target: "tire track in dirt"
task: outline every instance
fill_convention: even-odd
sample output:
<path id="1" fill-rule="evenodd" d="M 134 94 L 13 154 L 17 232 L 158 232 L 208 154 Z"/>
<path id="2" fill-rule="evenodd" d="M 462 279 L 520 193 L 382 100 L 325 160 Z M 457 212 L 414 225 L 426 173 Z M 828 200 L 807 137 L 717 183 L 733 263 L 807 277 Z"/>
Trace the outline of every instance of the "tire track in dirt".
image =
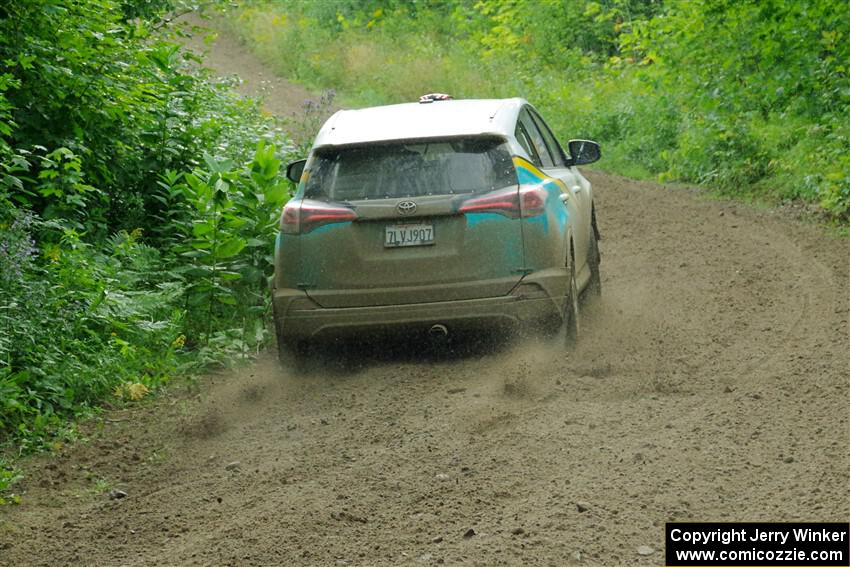
<path id="1" fill-rule="evenodd" d="M 676 190 L 592 172 L 603 236 L 603 299 L 587 309 L 581 346 L 573 353 L 563 353 L 544 340 L 528 338 L 505 342 L 460 340 L 450 348 L 425 350 L 415 341 L 368 342 L 329 350 L 311 376 L 296 379 L 278 368 L 270 352 L 251 365 L 206 377 L 196 391 L 176 392 L 149 407 L 126 409 L 88 427 L 89 441 L 31 463 L 23 506 L 0 510 L 0 565 L 519 565 L 658 565 L 666 520 L 845 521 L 850 513 L 850 465 L 847 452 L 850 363 L 848 242 L 776 213 L 708 199 L 691 190 Z M 233 42 L 214 46 L 211 60 L 235 62 L 242 71 L 260 66 Z M 292 107 L 292 90 L 267 86 L 267 103 Z M 128 498 L 111 500 L 97 488 L 105 484 L 127 490 Z M 636 553 L 642 544 L 658 550 L 647 558 Z"/>

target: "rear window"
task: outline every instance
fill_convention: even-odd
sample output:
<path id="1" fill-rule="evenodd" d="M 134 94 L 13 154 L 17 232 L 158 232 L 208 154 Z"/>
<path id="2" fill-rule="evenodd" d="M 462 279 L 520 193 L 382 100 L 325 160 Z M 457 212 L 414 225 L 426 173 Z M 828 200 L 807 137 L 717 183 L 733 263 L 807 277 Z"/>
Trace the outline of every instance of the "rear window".
<path id="1" fill-rule="evenodd" d="M 487 137 L 467 139 L 432 140 L 318 150 L 313 161 L 305 190 L 306 197 L 313 199 L 326 199 L 336 201 L 409 197 L 431 195 L 476 193 L 485 192 L 517 184 L 517 178 L 508 146 L 503 139 Z"/>

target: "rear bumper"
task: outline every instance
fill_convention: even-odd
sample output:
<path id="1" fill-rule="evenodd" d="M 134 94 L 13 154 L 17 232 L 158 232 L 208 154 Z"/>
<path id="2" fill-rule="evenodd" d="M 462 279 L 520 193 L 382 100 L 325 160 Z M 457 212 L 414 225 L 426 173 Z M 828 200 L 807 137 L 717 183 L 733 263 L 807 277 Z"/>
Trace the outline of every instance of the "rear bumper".
<path id="1" fill-rule="evenodd" d="M 535 321 L 558 316 L 562 311 L 562 302 L 554 299 L 537 286 L 519 286 L 513 294 L 500 297 L 395 305 L 337 308 L 321 308 L 310 300 L 303 291 L 289 289 L 273 290 L 273 301 L 276 325 L 280 339 L 296 341 L 334 335 L 352 335 L 357 333 L 419 327 L 426 329 L 435 324 L 442 324 L 452 329 L 523 325 Z"/>

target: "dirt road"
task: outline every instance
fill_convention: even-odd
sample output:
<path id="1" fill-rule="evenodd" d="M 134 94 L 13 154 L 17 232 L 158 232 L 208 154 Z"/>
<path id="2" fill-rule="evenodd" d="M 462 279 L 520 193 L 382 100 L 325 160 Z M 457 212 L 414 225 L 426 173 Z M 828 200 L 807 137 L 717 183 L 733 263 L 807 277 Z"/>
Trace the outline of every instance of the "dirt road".
<path id="1" fill-rule="evenodd" d="M 780 214 L 702 198 L 699 194 L 594 173 L 602 240 L 604 297 L 584 318 L 582 343 L 570 356 L 537 339 L 491 344 L 468 341 L 426 352 L 414 341 L 371 344 L 328 355 L 313 375 L 296 379 L 278 368 L 271 352 L 254 364 L 202 379 L 197 393 L 176 392 L 146 407 L 112 413 L 87 428 L 90 440 L 29 464 L 23 505 L 0 509 L 0 565 L 178 566 L 343 565 L 663 565 L 663 524 L 669 520 L 722 521 L 846 521 L 850 516 L 850 396 L 849 243 Z M 241 71 L 259 66 L 232 45 L 212 56 L 213 65 L 234 60 Z M 266 96 L 287 108 L 292 99 L 277 99 L 273 81 L 267 85 Z M 111 489 L 125 490 L 127 497 L 110 499 Z M 653 548 L 649 555 L 638 554 L 639 545 Z"/>

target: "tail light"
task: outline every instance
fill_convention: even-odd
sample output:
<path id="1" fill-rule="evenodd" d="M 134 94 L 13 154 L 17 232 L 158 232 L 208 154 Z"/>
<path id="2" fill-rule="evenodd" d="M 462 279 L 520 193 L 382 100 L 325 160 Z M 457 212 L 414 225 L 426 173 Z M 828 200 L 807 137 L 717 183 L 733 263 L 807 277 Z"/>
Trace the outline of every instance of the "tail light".
<path id="1" fill-rule="evenodd" d="M 284 207 L 280 222 L 280 231 L 286 234 L 302 234 L 307 233 L 321 226 L 329 224 L 352 221 L 357 219 L 357 213 L 352 209 L 344 206 L 318 201 L 305 199 L 301 200 L 292 200 Z"/>
<path id="2" fill-rule="evenodd" d="M 542 188 L 529 188 L 511 189 L 489 193 L 483 196 L 473 198 L 463 202 L 457 211 L 461 213 L 479 213 L 483 212 L 500 214 L 512 218 L 525 218 L 537 216 L 544 214 L 547 194 Z"/>

